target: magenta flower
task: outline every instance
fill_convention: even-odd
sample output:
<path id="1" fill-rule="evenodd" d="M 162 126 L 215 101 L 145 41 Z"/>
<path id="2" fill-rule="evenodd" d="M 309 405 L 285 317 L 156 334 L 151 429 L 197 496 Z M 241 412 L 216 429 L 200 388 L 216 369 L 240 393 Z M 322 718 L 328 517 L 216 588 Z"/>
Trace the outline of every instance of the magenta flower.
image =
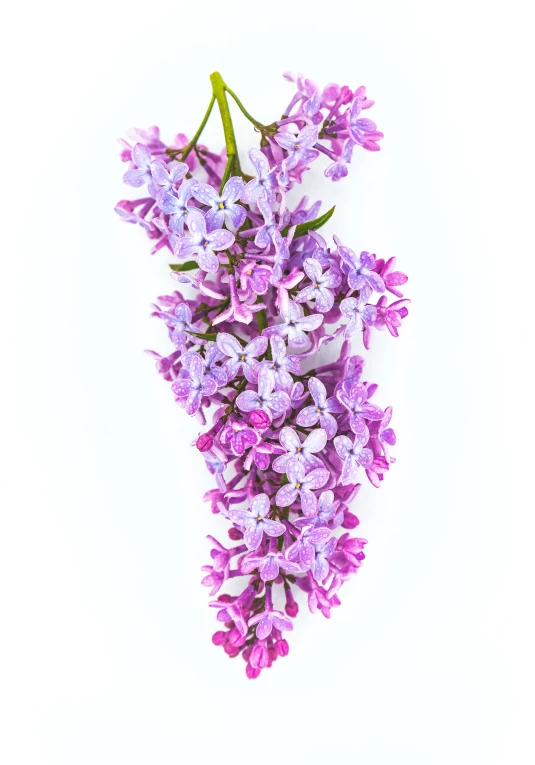
<path id="1" fill-rule="evenodd" d="M 333 415 L 341 413 L 345 410 L 336 397 L 327 397 L 326 390 L 322 382 L 316 378 L 311 378 L 308 383 L 308 387 L 314 401 L 314 405 L 308 406 L 298 413 L 296 423 L 306 427 L 311 427 L 319 421 L 321 427 L 326 431 L 328 439 L 332 439 L 337 431 L 337 422 Z"/>
<path id="2" fill-rule="evenodd" d="M 242 267 L 240 273 L 240 285 L 242 290 L 247 291 L 250 289 L 257 295 L 265 294 L 268 290 L 273 269 L 269 266 L 262 264 L 258 264 L 253 261 L 247 261 Z"/>
<path id="3" fill-rule="evenodd" d="M 316 526 L 328 526 L 331 528 L 335 528 L 343 523 L 344 517 L 343 509 L 339 510 L 340 504 L 340 499 L 335 500 L 333 491 L 327 490 L 320 494 L 315 514 L 312 516 L 299 518 L 294 521 L 294 525 L 299 528 L 311 525 Z"/>
<path id="4" fill-rule="evenodd" d="M 392 336 L 398 337 L 398 330 L 401 325 L 402 321 L 408 314 L 407 306 L 411 301 L 406 299 L 396 301 L 387 306 L 387 300 L 386 296 L 382 296 L 377 303 L 377 316 L 374 327 L 380 330 L 387 328 Z"/>
<path id="5" fill-rule="evenodd" d="M 220 443 L 224 445 L 229 445 L 234 455 L 241 457 L 246 449 L 258 444 L 261 440 L 259 434 L 253 429 L 248 427 L 244 422 L 234 421 L 223 428 L 219 436 Z"/>
<path id="6" fill-rule="evenodd" d="M 384 412 L 384 415 L 381 421 L 371 423 L 370 428 L 370 432 L 371 446 L 374 446 L 374 441 L 378 441 L 386 459 L 390 461 L 388 446 L 394 446 L 396 442 L 396 436 L 394 430 L 389 426 L 392 416 L 392 407 L 387 407 Z"/>
<path id="7" fill-rule="evenodd" d="M 292 459 L 287 463 L 286 470 L 286 474 L 288 482 L 279 489 L 275 498 L 276 504 L 280 507 L 288 507 L 294 503 L 299 495 L 301 502 L 301 508 L 305 516 L 309 517 L 315 513 L 317 505 L 317 498 L 312 491 L 323 487 L 329 479 L 329 472 L 324 468 L 317 468 L 306 474 L 306 469 L 304 464 L 296 459 Z"/>
<path id="8" fill-rule="evenodd" d="M 216 391 L 217 385 L 214 379 L 210 377 L 204 378 L 203 362 L 199 354 L 195 354 L 190 363 L 189 368 L 189 377 L 178 378 L 171 387 L 178 399 L 186 399 L 186 412 L 191 415 L 196 413 L 200 408 L 202 396 L 210 397 Z"/>
<path id="9" fill-rule="evenodd" d="M 376 261 L 376 269 L 384 281 L 385 287 L 387 290 L 399 298 L 403 297 L 402 293 L 396 288 L 407 282 L 408 278 L 404 273 L 394 270 L 396 263 L 396 258 L 392 257 L 385 263 L 382 261 Z"/>
<path id="10" fill-rule="evenodd" d="M 266 517 L 270 511 L 269 499 L 266 494 L 259 494 L 252 499 L 248 510 L 237 510 L 231 509 L 229 512 L 229 517 L 244 529 L 244 540 L 245 544 L 249 550 L 257 549 L 261 543 L 264 531 L 268 536 L 279 536 L 285 532 L 285 526 L 279 522 Z"/>
<path id="11" fill-rule="evenodd" d="M 246 324 L 250 324 L 255 313 L 265 309 L 264 303 L 251 303 L 248 298 L 241 302 L 236 286 L 235 276 L 231 273 L 228 278 L 230 303 L 228 308 L 220 312 L 218 316 L 212 322 L 214 325 L 227 322 L 237 321 Z"/>

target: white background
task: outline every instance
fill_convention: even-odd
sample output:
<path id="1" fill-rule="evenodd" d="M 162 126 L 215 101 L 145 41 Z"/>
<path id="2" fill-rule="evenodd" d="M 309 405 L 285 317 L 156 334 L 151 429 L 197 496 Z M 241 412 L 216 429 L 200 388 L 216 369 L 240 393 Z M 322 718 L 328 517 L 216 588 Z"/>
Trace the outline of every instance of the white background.
<path id="1" fill-rule="evenodd" d="M 5 765 L 100 765 L 234 762 L 408 764 L 533 763 L 533 466 L 531 309 L 533 266 L 533 60 L 527 2 L 392 2 L 369 3 L 269 2 L 34 2 L 4 8 L 2 35 L 2 294 L 0 616 L 0 758 Z M 276 118 L 291 96 L 281 72 L 300 71 L 321 83 L 365 84 L 376 103 L 372 115 L 386 135 L 380 155 L 356 152 L 349 179 L 334 185 L 322 177 L 323 164 L 307 177 L 307 192 L 339 206 L 329 228 L 355 247 L 398 258 L 413 304 L 398 341 L 381 335 L 368 357 L 368 378 L 381 383 L 376 402 L 394 407 L 398 462 L 379 492 L 365 484 L 354 506 L 368 543 L 366 564 L 342 593 L 343 604 L 329 622 L 302 610 L 290 639 L 290 655 L 253 682 L 246 680 L 242 659 L 230 660 L 209 642 L 216 625 L 198 570 L 208 559 L 207 532 L 224 538 L 223 525 L 201 501 L 212 482 L 200 458 L 188 445 L 198 428 L 177 406 L 143 348 L 168 349 L 164 329 L 149 316 L 149 302 L 172 288 L 164 254 L 151 259 L 142 230 L 122 225 L 111 209 L 125 191 L 115 138 L 131 127 L 158 123 L 169 140 L 179 131 L 193 134 L 209 98 L 208 74 L 216 68 L 261 121 Z M 237 115 L 241 153 L 255 137 Z M 206 136 L 219 149 L 223 137 L 215 120 Z"/>

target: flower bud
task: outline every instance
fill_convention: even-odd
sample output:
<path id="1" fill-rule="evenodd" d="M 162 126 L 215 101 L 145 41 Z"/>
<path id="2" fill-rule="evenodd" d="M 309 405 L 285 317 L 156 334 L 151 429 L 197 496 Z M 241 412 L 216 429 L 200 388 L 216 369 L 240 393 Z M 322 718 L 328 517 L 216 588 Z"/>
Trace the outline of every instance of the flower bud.
<path id="1" fill-rule="evenodd" d="M 206 433 L 200 435 L 197 439 L 196 443 L 197 449 L 201 452 L 205 452 L 211 449 L 213 444 L 213 440 L 212 436 Z"/>
<path id="2" fill-rule="evenodd" d="M 252 426 L 257 428 L 261 430 L 268 428 L 271 423 L 269 415 L 264 411 L 260 409 L 251 411 L 249 418 L 249 421 Z"/>

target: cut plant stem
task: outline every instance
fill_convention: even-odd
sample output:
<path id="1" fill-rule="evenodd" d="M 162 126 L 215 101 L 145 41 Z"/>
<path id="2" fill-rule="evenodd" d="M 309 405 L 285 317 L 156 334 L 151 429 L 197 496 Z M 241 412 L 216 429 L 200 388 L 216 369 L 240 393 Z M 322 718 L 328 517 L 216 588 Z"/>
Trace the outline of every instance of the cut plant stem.
<path id="1" fill-rule="evenodd" d="M 217 101 L 219 107 L 225 139 L 227 158 L 227 162 L 221 184 L 221 191 L 226 182 L 231 175 L 242 175 L 237 149 L 234 131 L 230 112 L 225 90 L 225 84 L 219 72 L 215 72 L 210 75 L 213 91 L 213 96 Z"/>

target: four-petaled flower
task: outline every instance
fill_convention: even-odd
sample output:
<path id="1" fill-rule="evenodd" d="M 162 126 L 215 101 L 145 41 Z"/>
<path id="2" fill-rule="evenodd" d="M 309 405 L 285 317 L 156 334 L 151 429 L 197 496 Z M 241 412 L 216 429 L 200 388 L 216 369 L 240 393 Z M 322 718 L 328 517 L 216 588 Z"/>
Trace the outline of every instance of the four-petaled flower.
<path id="1" fill-rule="evenodd" d="M 362 287 L 357 298 L 353 297 L 346 298 L 340 302 L 340 310 L 343 315 L 349 319 L 344 331 L 344 337 L 347 339 L 356 332 L 362 330 L 364 324 L 369 327 L 374 325 L 377 315 L 377 311 L 376 306 L 367 304 L 367 301 L 371 294 L 371 288 L 367 285 Z"/>
<path id="2" fill-rule="evenodd" d="M 357 383 L 350 386 L 343 386 L 336 392 L 336 396 L 340 403 L 347 409 L 350 414 L 350 427 L 356 433 L 362 430 L 364 424 L 364 418 L 371 420 L 381 420 L 384 415 L 383 411 L 377 406 L 368 402 L 368 389 L 363 383 Z"/>
<path id="3" fill-rule="evenodd" d="M 256 629 L 256 636 L 259 640 L 263 640 L 271 634 L 273 626 L 280 631 L 288 630 L 289 631 L 293 630 L 293 625 L 290 619 L 284 615 L 281 611 L 273 610 L 265 611 L 252 617 L 248 622 L 248 626 L 258 625 Z"/>
<path id="4" fill-rule="evenodd" d="M 377 302 L 377 315 L 375 327 L 380 330 L 387 328 L 392 336 L 398 337 L 398 330 L 401 325 L 402 321 L 408 314 L 407 306 L 411 301 L 407 299 L 403 299 L 395 301 L 388 306 L 387 303 L 387 297 L 383 295 Z"/>
<path id="5" fill-rule="evenodd" d="M 327 397 L 326 389 L 322 382 L 317 378 L 312 377 L 307 384 L 315 404 L 306 407 L 300 411 L 297 417 L 297 424 L 307 427 L 311 427 L 316 424 L 319 420 L 321 428 L 325 429 L 329 440 L 336 434 L 337 428 L 337 423 L 333 415 L 344 411 L 343 407 L 335 397 Z"/>
<path id="6" fill-rule="evenodd" d="M 339 481 L 341 485 L 355 484 L 357 481 L 357 474 L 359 465 L 368 470 L 373 460 L 373 454 L 372 449 L 365 447 L 369 440 L 369 433 L 368 429 L 365 425 L 356 434 L 353 442 L 346 436 L 337 436 L 334 440 L 334 445 L 337 452 L 343 462 L 343 466 Z"/>
<path id="7" fill-rule="evenodd" d="M 325 544 L 315 545 L 314 558 L 311 568 L 314 579 L 320 584 L 325 580 L 329 572 L 328 558 L 332 556 L 335 551 L 337 541 L 336 537 L 331 537 Z"/>
<path id="8" fill-rule="evenodd" d="M 269 339 L 272 358 L 263 360 L 260 364 L 261 368 L 265 366 L 272 371 L 275 379 L 275 386 L 277 390 L 283 390 L 290 394 L 294 382 L 291 373 L 296 374 L 301 374 L 301 366 L 299 357 L 293 355 L 287 356 L 286 353 L 287 346 L 282 337 L 278 335 L 272 335 Z M 257 373 L 260 367 L 257 367 Z"/>
<path id="9" fill-rule="evenodd" d="M 301 567 L 291 560 L 287 560 L 281 552 L 268 552 L 265 556 L 259 556 L 252 554 L 244 558 L 241 564 L 241 569 L 244 574 L 250 573 L 256 569 L 258 569 L 262 580 L 266 582 L 276 579 L 279 575 L 279 568 L 290 573 L 301 573 Z"/>
<path id="10" fill-rule="evenodd" d="M 187 216 L 187 224 L 191 237 L 185 237 L 178 240 L 175 253 L 179 258 L 186 258 L 197 254 L 200 268 L 210 273 L 215 273 L 219 267 L 219 261 L 214 251 L 225 250 L 235 242 L 235 237 L 230 231 L 223 229 L 216 229 L 207 233 L 205 218 L 199 210 L 191 210 Z"/>
<path id="11" fill-rule="evenodd" d="M 273 464 L 273 469 L 280 473 L 285 473 L 290 459 L 296 459 L 309 468 L 324 468 L 324 463 L 314 454 L 324 449 L 327 441 L 327 436 L 326 431 L 320 428 L 314 430 L 301 442 L 299 435 L 292 427 L 283 427 L 279 436 L 279 440 L 286 453 L 276 458 Z"/>
<path id="12" fill-rule="evenodd" d="M 150 167 L 152 177 L 155 183 L 159 188 L 158 190 L 160 195 L 166 191 L 172 191 L 175 184 L 182 180 L 187 173 L 189 168 L 186 163 L 175 161 L 170 162 L 168 165 L 159 160 L 152 161 Z"/>
<path id="13" fill-rule="evenodd" d="M 304 270 L 312 283 L 300 291 L 296 297 L 296 302 L 300 303 L 315 300 L 315 309 L 321 313 L 326 313 L 332 308 L 334 301 L 334 295 L 332 290 L 340 285 L 341 281 L 341 275 L 338 270 L 331 267 L 324 274 L 318 260 L 311 258 L 307 258 L 304 262 L 303 266 Z"/>
<path id="14" fill-rule="evenodd" d="M 173 234 L 174 238 L 170 238 L 172 246 L 177 247 L 179 239 L 183 235 L 185 222 L 188 214 L 195 208 L 187 205 L 189 201 L 193 196 L 193 190 L 199 182 L 194 179 L 189 179 L 182 182 L 176 195 L 170 191 L 163 191 L 159 197 L 159 205 L 164 213 L 170 215 L 169 227 Z"/>
<path id="15" fill-rule="evenodd" d="M 287 163 L 287 169 L 292 169 L 300 161 L 308 164 L 319 156 L 319 151 L 313 148 L 314 144 L 318 141 L 318 127 L 314 125 L 307 125 L 296 135 L 289 132 L 285 132 L 277 133 L 274 137 L 275 141 L 284 149 L 288 152 Z"/>
<path id="16" fill-rule="evenodd" d="M 320 545 L 328 540 L 331 534 L 330 529 L 324 526 L 314 526 L 310 525 L 304 527 L 301 531 L 300 537 L 288 548 L 287 553 L 288 559 L 292 561 L 299 561 L 303 571 L 309 570 L 314 562 L 315 553 L 315 549 L 314 545 Z"/>
<path id="17" fill-rule="evenodd" d="M 272 520 L 266 517 L 270 511 L 269 497 L 265 494 L 258 494 L 251 500 L 249 509 L 245 510 L 239 510 L 232 508 L 229 511 L 229 518 L 244 529 L 244 541 L 248 549 L 251 550 L 257 549 L 262 540 L 264 531 L 269 536 L 281 536 L 285 531 L 285 526 L 278 521 Z"/>
<path id="18" fill-rule="evenodd" d="M 342 524 L 344 516 L 343 509 L 339 510 L 340 500 L 334 500 L 334 494 L 330 489 L 320 494 L 315 515 L 310 517 L 297 518 L 294 522 L 294 525 L 299 528 L 310 525 L 319 526 L 328 526 L 331 521 L 333 529 Z"/>
<path id="19" fill-rule="evenodd" d="M 265 264 L 258 264 L 253 261 L 245 262 L 240 272 L 240 285 L 242 290 L 246 291 L 250 289 L 257 295 L 265 294 L 268 289 L 273 269 L 269 266 Z"/>
<path id="20" fill-rule="evenodd" d="M 323 315 L 319 314 L 303 315 L 301 307 L 291 300 L 287 300 L 281 307 L 281 315 L 284 323 L 266 328 L 263 333 L 269 337 L 273 335 L 278 335 L 282 337 L 288 337 L 288 345 L 292 348 L 305 348 L 309 343 L 306 333 L 317 329 L 323 323 Z"/>
<path id="21" fill-rule="evenodd" d="M 339 246 L 339 252 L 344 264 L 343 267 L 347 273 L 348 283 L 352 290 L 360 290 L 366 283 L 373 290 L 382 294 L 385 290 L 385 286 L 382 277 L 374 271 L 375 265 L 375 256 L 363 250 L 359 256 L 349 248 L 344 246 Z"/>
<path id="22" fill-rule="evenodd" d="M 262 336 L 256 337 L 243 348 L 241 344 L 234 336 L 224 332 L 220 332 L 217 336 L 217 345 L 222 354 L 229 357 L 224 365 L 227 372 L 229 381 L 234 379 L 241 368 L 247 379 L 251 382 L 255 382 L 254 372 L 255 368 L 258 364 L 257 357 L 265 353 L 268 341 L 266 337 Z"/>
<path id="23" fill-rule="evenodd" d="M 377 151 L 381 148 L 376 143 L 384 137 L 382 133 L 377 131 L 375 122 L 367 118 L 361 118 L 360 114 L 363 107 L 363 102 L 360 97 L 356 97 L 353 102 L 349 110 L 348 119 L 348 130 L 353 141 L 369 151 Z"/>
<path id="24" fill-rule="evenodd" d="M 384 416 L 380 422 L 373 422 L 370 427 L 370 431 L 371 445 L 374 446 L 374 441 L 378 441 L 382 448 L 385 458 L 389 461 L 394 461 L 390 459 L 388 447 L 396 444 L 396 436 L 394 430 L 389 427 L 393 412 L 392 407 L 388 406 L 384 411 Z"/>
<path id="25" fill-rule="evenodd" d="M 266 198 L 269 204 L 273 204 L 275 197 L 275 188 L 277 187 L 276 168 L 270 169 L 268 161 L 264 154 L 259 149 L 251 149 L 248 153 L 249 158 L 257 173 L 257 176 L 247 183 L 243 190 L 241 198 L 243 202 L 250 204 L 257 201 L 261 197 Z"/>
<path id="26" fill-rule="evenodd" d="M 324 468 L 317 468 L 306 474 L 305 465 L 297 459 L 293 459 L 288 462 L 286 469 L 286 474 L 288 482 L 278 490 L 275 500 L 276 504 L 280 507 L 288 507 L 300 496 L 302 510 L 305 516 L 311 516 L 315 513 L 317 505 L 317 498 L 313 491 L 323 487 L 329 479 L 330 475 L 329 471 Z"/>
<path id="27" fill-rule="evenodd" d="M 125 172 L 123 176 L 124 183 L 133 187 L 138 188 L 146 184 L 151 194 L 156 194 L 156 187 L 153 181 L 150 168 L 152 159 L 150 149 L 145 145 L 141 143 L 136 143 L 132 150 L 132 160 L 136 167 Z"/>
<path id="28" fill-rule="evenodd" d="M 275 379 L 273 373 L 270 369 L 264 367 L 259 370 L 258 375 L 257 390 L 247 390 L 241 393 L 237 398 L 236 403 L 239 409 L 246 412 L 261 409 L 271 416 L 277 416 L 282 414 L 290 407 L 290 400 L 288 394 L 283 391 L 273 391 L 275 384 Z"/>
<path id="29" fill-rule="evenodd" d="M 243 422 L 233 421 L 222 429 L 219 437 L 222 445 L 230 445 L 233 453 L 238 457 L 242 456 L 246 449 L 256 445 L 260 442 L 260 435 L 254 429 L 249 427 Z"/>
<path id="30" fill-rule="evenodd" d="M 217 388 L 217 384 L 213 377 L 204 377 L 203 361 L 199 354 L 195 354 L 190 362 L 189 369 L 189 378 L 181 377 L 176 380 L 171 387 L 178 399 L 186 399 L 186 412 L 190 415 L 195 414 L 199 409 L 201 402 L 202 396 L 210 396 L 214 394 Z"/>
<path id="31" fill-rule="evenodd" d="M 239 228 L 244 223 L 246 215 L 246 209 L 236 203 L 243 191 L 244 187 L 244 182 L 242 178 L 238 176 L 234 176 L 229 179 L 223 188 L 220 195 L 210 184 L 200 183 L 195 187 L 193 194 L 196 199 L 203 204 L 208 205 L 211 209 L 207 212 L 205 218 L 207 227 L 210 231 L 222 227 L 226 216 L 235 228 Z"/>
<path id="32" fill-rule="evenodd" d="M 265 248 L 271 244 L 275 235 L 278 231 L 271 205 L 264 197 L 258 197 L 257 203 L 265 222 L 263 226 L 261 226 L 255 236 L 254 242 L 258 247 Z"/>
<path id="33" fill-rule="evenodd" d="M 153 314 L 164 320 L 170 330 L 170 338 L 176 348 L 180 350 L 186 350 L 188 337 L 186 333 L 187 330 L 194 331 L 192 324 L 192 316 L 190 307 L 185 303 L 180 303 L 175 306 L 173 313 L 158 311 Z"/>
<path id="34" fill-rule="evenodd" d="M 205 378 L 214 378 L 218 388 L 225 386 L 228 381 L 228 377 L 226 369 L 217 364 L 224 358 L 224 354 L 221 353 L 216 343 L 208 343 L 205 347 L 205 354 L 203 360 L 203 366 Z M 193 351 L 189 351 L 180 358 L 184 368 L 189 368 L 190 360 L 196 355 Z"/>

